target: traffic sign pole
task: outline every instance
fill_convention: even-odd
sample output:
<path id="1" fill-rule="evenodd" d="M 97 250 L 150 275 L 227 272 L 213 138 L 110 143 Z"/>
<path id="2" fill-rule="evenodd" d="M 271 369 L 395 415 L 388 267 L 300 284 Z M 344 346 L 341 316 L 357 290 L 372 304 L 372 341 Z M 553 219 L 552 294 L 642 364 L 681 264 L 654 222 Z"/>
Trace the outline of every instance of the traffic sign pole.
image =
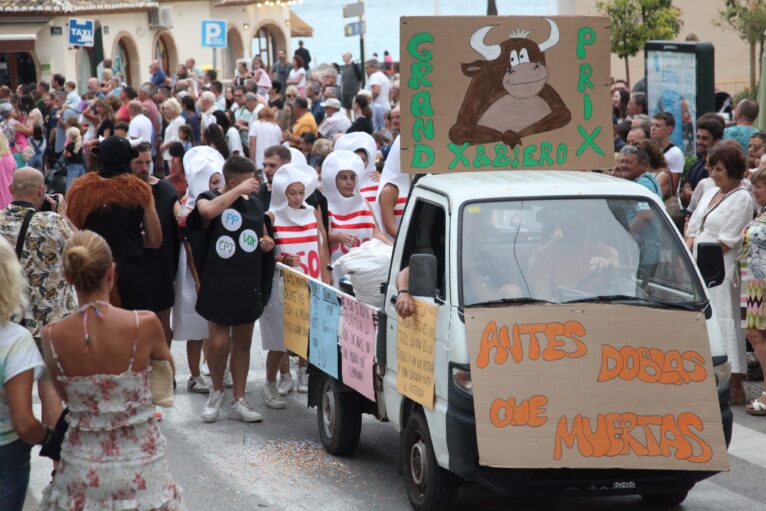
<path id="1" fill-rule="evenodd" d="M 361 29 L 360 34 L 360 59 L 362 70 L 364 70 L 365 56 L 365 43 L 364 45 L 365 39 L 365 16 L 363 6 L 365 1 L 359 0 L 362 5 L 362 10 L 360 16 Z"/>

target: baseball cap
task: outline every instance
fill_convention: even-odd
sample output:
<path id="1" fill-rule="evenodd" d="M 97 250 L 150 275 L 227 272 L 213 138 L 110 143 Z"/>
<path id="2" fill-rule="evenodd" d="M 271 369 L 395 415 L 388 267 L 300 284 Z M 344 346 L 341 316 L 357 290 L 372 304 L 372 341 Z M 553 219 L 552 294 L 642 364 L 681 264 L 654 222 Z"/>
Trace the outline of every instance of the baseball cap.
<path id="1" fill-rule="evenodd" d="M 111 136 L 100 142 L 100 144 L 92 149 L 92 152 L 101 158 L 101 172 L 111 174 L 130 172 L 130 162 L 139 155 L 133 148 L 128 140 L 118 136 Z"/>
<path id="2" fill-rule="evenodd" d="M 323 108 L 328 107 L 333 108 L 337 110 L 341 110 L 342 106 L 339 100 L 335 98 L 329 98 L 320 104 Z"/>

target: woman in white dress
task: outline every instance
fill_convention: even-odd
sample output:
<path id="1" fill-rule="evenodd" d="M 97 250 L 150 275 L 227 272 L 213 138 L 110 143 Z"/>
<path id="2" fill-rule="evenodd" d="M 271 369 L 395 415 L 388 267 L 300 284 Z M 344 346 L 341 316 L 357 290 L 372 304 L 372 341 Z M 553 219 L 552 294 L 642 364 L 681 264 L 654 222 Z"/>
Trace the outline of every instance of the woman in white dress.
<path id="1" fill-rule="evenodd" d="M 294 56 L 291 64 L 291 68 L 288 75 L 287 84 L 289 86 L 291 85 L 296 87 L 298 91 L 298 95 L 305 97 L 306 74 L 303 60 L 300 56 Z"/>
<path id="2" fill-rule="evenodd" d="M 698 243 L 719 243 L 724 251 L 725 280 L 721 285 L 709 289 L 711 300 L 727 350 L 728 359 L 731 365 L 731 404 L 744 404 L 745 398 L 743 378 L 746 371 L 744 334 L 739 325 L 739 292 L 737 256 L 742 242 L 742 231 L 753 218 L 753 198 L 741 182 L 747 171 L 745 156 L 741 148 L 736 142 L 726 141 L 718 144 L 709 151 L 707 158 L 708 173 L 715 185 L 704 193 L 689 222 L 686 233 L 686 242 L 695 255 Z"/>
<path id="3" fill-rule="evenodd" d="M 161 107 L 163 116 L 167 122 L 164 134 L 163 143 L 160 148 L 163 152 L 163 159 L 165 162 L 165 174 L 169 173 L 171 155 L 170 157 L 169 147 L 172 142 L 180 141 L 179 132 L 179 127 L 185 124 L 185 120 L 181 115 L 182 108 L 179 102 L 174 98 L 169 98 L 162 103 Z"/>
<path id="4" fill-rule="evenodd" d="M 187 390 L 196 393 L 209 393 L 209 387 L 200 374 L 200 362 L 203 340 L 207 339 L 209 334 L 207 321 L 194 310 L 197 298 L 198 278 L 192 270 L 187 251 L 187 245 L 184 240 L 179 255 L 179 261 L 175 283 L 176 299 L 172 316 L 172 329 L 175 339 L 187 341 L 187 357 L 191 375 L 187 383 Z M 219 152 L 208 146 L 196 146 L 184 154 L 183 163 L 188 185 L 186 197 L 182 201 L 182 206 L 178 219 L 180 228 L 184 231 L 186 218 L 193 209 L 198 195 L 215 187 L 223 187 L 222 168 L 225 161 Z"/>

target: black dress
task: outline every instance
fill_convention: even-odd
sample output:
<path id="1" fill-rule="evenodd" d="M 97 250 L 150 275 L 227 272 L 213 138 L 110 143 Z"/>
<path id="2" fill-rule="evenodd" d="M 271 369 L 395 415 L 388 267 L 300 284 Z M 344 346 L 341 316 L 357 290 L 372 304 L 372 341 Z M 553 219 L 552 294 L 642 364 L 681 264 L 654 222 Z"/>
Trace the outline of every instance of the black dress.
<path id="1" fill-rule="evenodd" d="M 142 235 L 141 234 L 144 212 L 143 207 L 128 207 L 117 204 L 111 204 L 108 209 L 95 211 L 89 215 L 85 221 L 83 228 L 91 230 L 102 236 L 107 242 L 112 252 L 113 258 L 116 264 L 117 278 L 117 287 L 122 308 L 130 310 L 147 310 L 151 308 L 151 303 Z"/>
<path id="2" fill-rule="evenodd" d="M 195 310 L 206 320 L 225 326 L 230 326 L 253 323 L 260 317 L 269 297 L 273 270 L 273 251 L 266 254 L 261 250 L 260 245 L 265 220 L 264 209 L 258 196 L 252 193 L 249 200 L 240 197 L 219 216 L 212 220 L 205 232 L 207 246 L 203 262 L 195 252 L 195 261 L 199 270 L 201 261 L 200 288 Z M 199 232 L 199 214 L 196 208 L 187 221 L 187 229 Z M 199 195 L 198 199 L 214 200 L 220 192 L 209 191 Z"/>
<path id="3" fill-rule="evenodd" d="M 151 284 L 150 291 L 152 305 L 149 310 L 157 312 L 169 309 L 174 305 L 175 294 L 174 283 L 179 251 L 178 227 L 173 210 L 175 205 L 178 200 L 175 188 L 167 182 L 161 180 L 152 186 L 152 193 L 154 197 L 156 210 L 160 221 L 162 232 L 162 244 L 158 249 L 145 249 L 147 268 Z"/>

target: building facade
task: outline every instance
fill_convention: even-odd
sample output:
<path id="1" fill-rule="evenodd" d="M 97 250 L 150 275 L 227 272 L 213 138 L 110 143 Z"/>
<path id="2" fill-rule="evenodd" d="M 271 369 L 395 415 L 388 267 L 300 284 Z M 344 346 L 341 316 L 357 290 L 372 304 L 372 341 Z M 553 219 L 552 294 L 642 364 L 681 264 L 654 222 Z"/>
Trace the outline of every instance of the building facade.
<path id="1" fill-rule="evenodd" d="M 156 59 L 168 75 L 174 73 L 176 65 L 191 57 L 203 69 L 215 66 L 222 79 L 234 77 L 237 59 L 260 55 L 267 65 L 274 61 L 278 50 L 283 49 L 291 55 L 290 40 L 291 35 L 311 36 L 311 29 L 289 9 L 297 0 L 46 0 L 0 0 L 0 84 L 14 87 L 18 84 L 50 79 L 54 73 L 60 73 L 83 89 L 88 78 L 97 75 L 105 59 L 110 59 L 115 72 L 122 72 L 127 82 L 136 85 L 149 80 L 149 64 Z M 202 20 L 226 20 L 226 48 L 213 50 L 202 46 Z M 93 47 L 69 45 L 69 25 L 72 18 L 79 20 L 93 20 L 95 24 Z"/>

